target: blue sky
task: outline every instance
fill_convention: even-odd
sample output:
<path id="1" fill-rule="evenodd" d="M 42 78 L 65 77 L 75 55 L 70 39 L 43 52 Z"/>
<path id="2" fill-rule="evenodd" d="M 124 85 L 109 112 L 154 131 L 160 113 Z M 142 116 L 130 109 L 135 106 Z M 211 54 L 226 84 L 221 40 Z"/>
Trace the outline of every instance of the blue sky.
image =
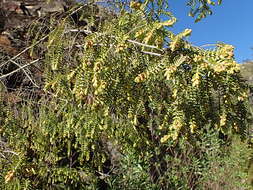
<path id="1" fill-rule="evenodd" d="M 187 16 L 190 8 L 186 6 L 186 0 L 169 0 L 170 4 L 170 8 L 174 15 L 177 17 L 178 21 L 174 26 L 172 30 L 177 33 L 182 31 L 186 28 L 192 28 L 192 35 L 188 39 L 192 44 L 200 46 L 207 44 L 213 44 L 218 42 L 222 42 L 230 44 L 235 47 L 235 59 L 240 63 L 247 59 L 253 59 L 253 50 L 250 49 L 253 47 L 253 0 L 223 0 L 223 3 L 219 6 L 213 7 L 213 15 L 209 16 L 197 23 L 194 23 L 194 18 Z"/>

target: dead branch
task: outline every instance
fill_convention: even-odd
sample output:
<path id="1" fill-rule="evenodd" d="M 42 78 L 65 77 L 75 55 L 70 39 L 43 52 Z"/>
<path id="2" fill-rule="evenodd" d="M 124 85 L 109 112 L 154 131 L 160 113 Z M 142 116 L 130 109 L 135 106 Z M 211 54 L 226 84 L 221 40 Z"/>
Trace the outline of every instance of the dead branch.
<path id="1" fill-rule="evenodd" d="M 30 46 L 26 48 L 22 51 L 10 59 L 5 62 L 1 65 L 0 64 L 0 69 L 2 67 L 11 61 L 14 60 L 21 55 L 27 51 L 41 42 L 46 39 L 49 35 L 49 34 L 45 36 Z M 38 60 L 35 60 L 36 63 Z"/>
<path id="2" fill-rule="evenodd" d="M 22 69 L 22 70 L 31 82 L 32 84 L 38 88 L 40 87 L 33 81 L 33 80 L 30 76 L 23 67 Z M 11 62 L 18 66 L 20 69 L 22 66 L 15 62 L 16 61 L 11 60 Z"/>
<path id="3" fill-rule="evenodd" d="M 39 61 L 41 59 L 37 59 L 25 65 L 21 66 L 17 69 L 11 72 L 4 75 L 0 76 L 0 79 L 6 78 L 7 77 L 25 68 Z M 9 61 L 11 61 L 10 59 Z"/>

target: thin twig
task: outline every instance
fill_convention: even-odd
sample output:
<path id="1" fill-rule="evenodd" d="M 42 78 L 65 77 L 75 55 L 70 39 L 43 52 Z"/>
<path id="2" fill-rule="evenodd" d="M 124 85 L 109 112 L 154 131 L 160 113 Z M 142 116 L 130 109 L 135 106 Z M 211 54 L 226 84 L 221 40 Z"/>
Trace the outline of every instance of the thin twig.
<path id="1" fill-rule="evenodd" d="M 0 152 L 0 156 L 6 159 L 5 155 Z"/>
<path id="2" fill-rule="evenodd" d="M 141 51 L 142 53 L 156 56 L 162 56 L 162 54 L 151 52 L 145 51 Z"/>
<path id="3" fill-rule="evenodd" d="M 19 154 L 13 151 L 7 150 L 3 151 L 5 153 L 11 153 L 18 156 Z"/>
<path id="4" fill-rule="evenodd" d="M 1 140 L 0 141 L 0 145 L 2 146 L 6 146 L 7 143 Z"/>
<path id="5" fill-rule="evenodd" d="M 217 44 L 206 44 L 204 45 L 199 46 L 202 48 L 205 47 L 217 46 Z"/>
<path id="6" fill-rule="evenodd" d="M 70 29 L 66 31 L 63 33 L 76 32 L 83 32 L 87 34 L 92 34 L 93 32 L 89 30 L 84 30 L 74 29 Z"/>
<path id="7" fill-rule="evenodd" d="M 40 87 L 33 81 L 33 80 L 30 76 L 26 71 L 24 68 L 22 69 L 25 74 L 31 82 L 32 84 L 38 88 Z M 11 62 L 18 66 L 19 68 L 23 67 L 14 61 L 12 60 L 11 60 Z"/>
<path id="8" fill-rule="evenodd" d="M 164 51 L 164 50 L 152 45 L 145 44 L 134 40 L 126 40 L 127 42 L 135 44 L 141 46 L 149 48 L 158 50 L 162 52 Z M 73 32 L 83 32 L 87 34 L 91 34 L 94 32 L 87 30 L 71 29 L 69 30 L 68 30 L 64 33 Z M 161 56 L 161 54 L 150 52 L 143 51 L 143 53 L 148 54 L 154 55 L 157 56 Z M 110 36 L 115 38 L 117 37 L 115 36 Z M 102 33 L 98 33 L 98 34 L 103 35 Z"/>
<path id="9" fill-rule="evenodd" d="M 23 54 L 23 53 L 27 51 L 38 44 L 42 41 L 46 39 L 49 35 L 49 34 L 45 36 L 39 40 L 37 42 L 26 48 L 22 51 L 10 59 L 3 63 L 0 67 L 0 68 L 12 60 L 16 59 L 18 57 Z"/>
<path id="10" fill-rule="evenodd" d="M 24 65 L 17 69 L 7 74 L 0 76 L 0 80 L 1 79 L 5 78 L 21 70 L 30 65 L 31 65 L 40 60 L 41 59 L 37 59 L 33 61 L 25 65 Z"/>
<path id="11" fill-rule="evenodd" d="M 79 7 L 78 8 L 69 14 L 69 16 L 73 15 L 75 13 L 84 7 L 83 7 L 86 6 L 86 4 L 83 5 Z M 88 4 L 87 5 L 88 5 Z"/>
<path id="12" fill-rule="evenodd" d="M 132 40 L 127 40 L 127 42 L 133 43 L 137 45 L 146 47 L 159 50 L 162 51 L 163 51 L 163 50 L 155 46 L 151 45 L 149 45 L 142 43 Z"/>
<path id="13" fill-rule="evenodd" d="M 142 53 L 156 56 L 160 56 L 159 57 L 163 55 L 158 53 L 146 51 L 141 51 Z M 83 43 L 82 45 L 75 45 L 75 47 L 80 48 L 84 47 Z M 103 44 L 94 44 L 94 46 L 103 46 Z M 113 47 L 111 44 L 110 47 Z"/>

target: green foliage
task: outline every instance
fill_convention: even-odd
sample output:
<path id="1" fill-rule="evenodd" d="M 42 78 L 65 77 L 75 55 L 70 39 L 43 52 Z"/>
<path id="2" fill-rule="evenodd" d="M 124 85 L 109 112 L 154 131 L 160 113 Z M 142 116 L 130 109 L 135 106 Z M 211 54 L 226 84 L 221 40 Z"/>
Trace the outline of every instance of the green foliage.
<path id="1" fill-rule="evenodd" d="M 201 190 L 210 189 L 249 189 L 249 183 L 246 182 L 248 176 L 247 171 L 249 160 L 252 154 L 252 150 L 246 143 L 242 142 L 238 138 L 234 137 L 231 146 L 223 146 L 224 141 L 219 139 L 219 135 L 215 130 L 210 129 L 206 132 L 202 131 L 201 139 L 195 139 L 194 146 L 185 139 L 181 139 L 176 147 L 173 147 L 173 154 L 168 153 L 164 156 L 164 160 L 159 160 L 161 155 L 157 155 L 156 160 L 149 157 L 139 158 L 131 154 L 123 158 L 119 173 L 115 178 L 111 179 L 111 189 L 119 189 L 119 187 L 123 189 L 197 189 Z M 163 170 L 157 183 L 153 183 L 150 179 L 150 168 L 151 161 L 157 161 L 156 166 L 158 168 L 162 166 Z"/>
<path id="2" fill-rule="evenodd" d="M 183 39 L 191 34 L 191 29 L 186 29 L 177 35 L 168 30 L 177 20 L 170 12 L 162 11 L 163 1 L 157 1 L 158 6 L 154 9 L 155 14 L 166 14 L 168 19 L 164 21 L 155 18 L 153 13 L 145 8 L 156 1 L 141 2 L 131 2 L 128 9 L 122 9 L 114 19 L 101 23 L 96 31 L 87 36 L 82 34 L 71 35 L 71 22 L 68 18 L 52 21 L 53 30 L 49 33 L 45 58 L 45 78 L 44 91 L 47 97 L 21 106 L 17 117 L 12 113 L 2 111 L 7 117 L 1 121 L 1 136 L 7 139 L 9 148 L 17 153 L 10 157 L 11 161 L 1 164 L 2 173 L 1 180 L 3 189 L 120 189 L 188 189 L 200 187 L 202 179 L 209 180 L 206 169 L 216 164 L 212 156 L 216 156 L 223 162 L 227 155 L 220 154 L 223 149 L 218 137 L 222 137 L 228 146 L 234 134 L 245 137 L 248 117 L 247 105 L 248 87 L 241 78 L 239 65 L 234 61 L 232 45 L 219 44 L 212 50 L 206 50 L 192 45 Z M 234 164 L 228 160 L 227 168 Z M 199 1 L 206 5 L 211 1 Z"/>
<path id="3" fill-rule="evenodd" d="M 243 83 L 238 75 L 239 67 L 233 59 L 233 47 L 222 44 L 218 44 L 216 49 L 212 51 L 196 48 L 183 41 L 183 37 L 190 34 L 188 29 L 177 35 L 172 34 L 163 28 L 164 23 L 150 23 L 143 21 L 141 11 L 135 15 L 131 15 L 124 13 L 109 26 L 109 22 L 107 26 L 109 32 L 104 34 L 100 33 L 89 36 L 85 49 L 85 53 L 79 67 L 68 75 L 72 80 L 77 81 L 74 86 L 72 91 L 80 105 L 85 104 L 92 109 L 100 112 L 104 112 L 104 117 L 109 113 L 109 119 L 112 108 L 116 115 L 123 119 L 127 117 L 134 127 L 137 123 L 138 117 L 143 116 L 147 122 L 155 119 L 159 135 L 167 133 L 160 141 L 166 142 L 170 138 L 176 140 L 182 131 L 185 136 L 194 132 L 194 129 L 199 127 L 211 120 L 213 121 L 213 126 L 227 134 L 230 130 L 243 134 L 245 123 L 245 110 L 243 101 L 247 96 L 247 85 Z M 163 45 L 171 47 L 167 50 L 163 50 L 155 48 L 152 49 L 147 46 L 139 47 L 129 39 L 136 38 L 138 42 L 143 44 L 149 43 L 158 36 L 163 36 L 162 41 L 168 36 L 171 38 L 170 42 L 163 41 Z M 93 102 L 88 104 L 86 103 L 87 97 L 92 97 Z M 214 102 L 218 104 L 218 108 L 214 108 Z M 156 57 L 158 51 L 164 51 Z M 145 123 L 151 126 L 147 128 L 152 128 L 152 123 Z M 130 25 L 135 22 L 134 26 Z"/>
<path id="4" fill-rule="evenodd" d="M 167 15 L 168 17 L 168 12 L 170 5 L 171 1 L 155 0 L 146 0 L 141 3 L 141 1 L 130 1 L 126 1 L 126 3 L 123 3 L 127 8 L 130 3 L 130 7 L 136 9 L 145 9 L 149 10 L 146 13 L 157 19 L 162 15 L 164 16 Z M 212 15 L 212 7 L 217 5 L 221 5 L 222 4 L 222 0 L 189 0 L 185 1 L 186 5 L 190 7 L 190 11 L 189 11 L 188 15 L 192 17 L 195 17 L 195 22 L 198 22 L 210 15 Z M 121 1 L 119 1 L 119 4 L 122 5 Z"/>
<path id="5" fill-rule="evenodd" d="M 205 168 L 204 173 L 202 180 L 203 189 L 228 189 L 226 190 L 233 189 L 251 189 L 252 187 L 247 181 L 249 178 L 249 173 L 248 169 L 249 165 L 249 161 L 252 156 L 252 149 L 246 142 L 242 142 L 237 138 L 233 138 L 231 146 L 227 147 L 223 147 L 221 150 L 217 149 L 213 149 L 214 152 L 208 156 L 208 167 Z"/>
<path id="6" fill-rule="evenodd" d="M 210 7 L 211 6 L 220 5 L 222 2 L 222 0 L 212 1 L 214 0 L 189 0 L 187 4 L 187 5 L 191 7 L 191 9 L 189 13 L 189 16 L 195 17 L 196 15 L 197 17 L 195 21 L 196 22 L 197 22 L 204 18 L 208 15 L 212 15 L 212 11 Z"/>
<path id="7" fill-rule="evenodd" d="M 96 178 L 92 177 L 95 171 L 90 171 L 90 168 L 99 168 L 96 170 L 101 171 L 99 163 L 95 160 L 99 158 L 103 163 L 105 151 L 98 149 L 99 140 L 96 141 L 97 135 L 88 140 L 87 135 L 90 131 L 85 125 L 89 125 L 89 122 L 95 125 L 91 120 L 84 116 L 77 122 L 75 118 L 80 116 L 77 110 L 69 104 L 65 104 L 64 107 L 52 105 L 47 107 L 42 105 L 40 107 L 39 113 L 36 114 L 38 118 L 36 119 L 32 110 L 36 108 L 31 106 L 27 107 L 33 108 L 23 110 L 21 117 L 17 119 L 12 118 L 18 122 L 12 125 L 7 121 L 8 127 L 3 128 L 2 134 L 8 139 L 9 146 L 19 153 L 13 159 L 10 167 L 4 167 L 4 175 L 6 176 L 10 175 L 10 170 L 13 174 L 8 181 L 8 177 L 4 178 L 7 182 L 13 178 L 16 179 L 11 182 L 11 186 L 23 185 L 23 183 L 28 183 L 31 189 L 66 189 L 85 188 L 91 183 L 96 185 Z M 18 188 L 15 189 L 23 189 L 22 187 Z M 76 130 L 72 130 L 74 126 Z M 88 144 L 91 140 L 93 142 Z"/>

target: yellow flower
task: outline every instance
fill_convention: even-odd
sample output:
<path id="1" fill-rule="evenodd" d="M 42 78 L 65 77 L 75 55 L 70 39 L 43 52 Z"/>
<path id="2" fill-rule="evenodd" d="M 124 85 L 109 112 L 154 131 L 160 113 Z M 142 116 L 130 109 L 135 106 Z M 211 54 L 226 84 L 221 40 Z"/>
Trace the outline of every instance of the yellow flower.
<path id="1" fill-rule="evenodd" d="M 201 78 L 199 73 L 198 72 L 194 74 L 192 80 L 192 85 L 193 87 L 198 86 L 199 86 L 201 82 Z"/>
<path id="2" fill-rule="evenodd" d="M 143 81 L 147 78 L 147 74 L 146 73 L 142 73 L 140 74 L 135 78 L 135 82 L 138 83 L 142 82 Z"/>
<path id="3" fill-rule="evenodd" d="M 162 37 L 156 37 L 155 41 L 155 45 L 156 45 L 161 48 L 163 45 L 164 41 Z"/>
<path id="4" fill-rule="evenodd" d="M 134 119 L 132 122 L 135 126 L 137 126 L 139 122 L 138 121 L 137 116 L 135 114 Z"/>
<path id="5" fill-rule="evenodd" d="M 167 142 L 170 137 L 170 135 L 166 135 L 162 137 L 160 141 L 162 143 L 163 143 Z"/>
<path id="6" fill-rule="evenodd" d="M 152 30 L 148 32 L 143 40 L 144 43 L 147 44 L 148 44 L 151 39 L 153 35 L 155 30 Z"/>
<path id="7" fill-rule="evenodd" d="M 169 80 L 170 79 L 172 74 L 177 70 L 177 67 L 175 66 L 171 66 L 167 68 L 164 75 L 165 75 L 166 79 Z"/>
<path id="8" fill-rule="evenodd" d="M 226 64 L 230 67 L 227 72 L 230 74 L 234 74 L 236 71 L 236 73 L 240 71 L 240 66 L 237 62 L 233 61 L 230 62 Z"/>
<path id="9" fill-rule="evenodd" d="M 198 128 L 195 121 L 191 121 L 193 122 L 190 122 L 190 129 L 191 133 L 194 133 L 197 128 Z"/>
<path id="10" fill-rule="evenodd" d="M 197 56 L 194 56 L 193 61 L 198 62 L 203 60 L 203 57 L 199 55 L 195 55 Z"/>
<path id="11" fill-rule="evenodd" d="M 94 93 L 96 95 L 97 95 L 103 92 L 106 87 L 106 82 L 104 81 L 100 81 L 99 85 L 100 83 L 99 87 L 96 82 L 95 87 L 93 82 L 93 85 L 96 89 Z"/>
<path id="12" fill-rule="evenodd" d="M 177 118 L 173 121 L 172 125 L 172 129 L 175 129 L 176 131 L 180 131 L 180 129 L 181 129 L 183 125 L 181 119 Z"/>
<path id="13" fill-rule="evenodd" d="M 226 68 L 224 64 L 216 64 L 213 69 L 214 69 L 215 72 L 219 73 L 227 70 L 226 69 Z"/>
<path id="14" fill-rule="evenodd" d="M 209 63 L 203 62 L 202 61 L 201 66 L 206 69 L 207 69 L 209 65 L 207 64 Z"/>
<path id="15" fill-rule="evenodd" d="M 233 125 L 233 127 L 238 133 L 239 129 L 238 125 L 234 122 Z"/>
<path id="16" fill-rule="evenodd" d="M 131 1 L 130 4 L 130 8 L 138 10 L 140 10 L 142 3 L 141 2 Z"/>
<path id="17" fill-rule="evenodd" d="M 191 35 L 192 31 L 191 29 L 186 29 L 181 33 L 180 34 L 181 37 L 186 37 Z"/>
<path id="18" fill-rule="evenodd" d="M 160 23 L 164 26 L 168 26 L 166 27 L 170 26 L 173 26 L 177 20 L 174 16 L 173 18 L 162 23 Z"/>
<path id="19" fill-rule="evenodd" d="M 122 51 L 126 49 L 127 47 L 127 45 L 125 44 L 120 44 L 116 47 L 116 51 L 117 53 Z"/>
<path id="20" fill-rule="evenodd" d="M 88 49 L 91 48 L 92 48 L 94 43 L 92 42 L 94 41 L 88 40 L 85 45 L 87 49 L 88 47 Z"/>
<path id="21" fill-rule="evenodd" d="M 221 117 L 220 115 L 220 125 L 221 127 L 225 125 L 226 124 L 227 116 L 225 113 L 224 114 L 223 113 Z"/>
<path id="22" fill-rule="evenodd" d="M 14 175 L 14 171 L 12 170 L 8 172 L 5 177 L 5 183 L 7 183 L 11 180 L 13 179 Z"/>
<path id="23" fill-rule="evenodd" d="M 140 31 L 136 32 L 135 37 L 137 38 L 142 35 L 148 30 L 146 29 L 141 29 Z"/>
<path id="24" fill-rule="evenodd" d="M 248 96 L 247 92 L 243 92 L 239 97 L 238 95 L 238 101 L 243 101 L 248 98 Z"/>
<path id="25" fill-rule="evenodd" d="M 178 132 L 174 132 L 171 136 L 172 140 L 174 140 L 174 141 L 178 139 L 178 135 L 179 133 Z"/>
<path id="26" fill-rule="evenodd" d="M 220 45 L 217 45 L 221 48 L 219 50 L 220 58 L 225 59 L 232 59 L 234 56 L 234 47 L 231 45 L 224 44 Z"/>
<path id="27" fill-rule="evenodd" d="M 169 46 L 172 52 L 173 51 L 174 51 L 178 49 L 181 45 L 181 39 L 178 37 L 177 37 L 171 41 Z"/>
<path id="28" fill-rule="evenodd" d="M 173 98 L 176 98 L 177 97 L 178 89 L 174 89 L 172 95 Z"/>
<path id="29" fill-rule="evenodd" d="M 92 81 L 93 84 L 92 84 L 94 88 L 97 88 L 98 86 L 98 82 L 97 77 L 94 77 Z"/>

